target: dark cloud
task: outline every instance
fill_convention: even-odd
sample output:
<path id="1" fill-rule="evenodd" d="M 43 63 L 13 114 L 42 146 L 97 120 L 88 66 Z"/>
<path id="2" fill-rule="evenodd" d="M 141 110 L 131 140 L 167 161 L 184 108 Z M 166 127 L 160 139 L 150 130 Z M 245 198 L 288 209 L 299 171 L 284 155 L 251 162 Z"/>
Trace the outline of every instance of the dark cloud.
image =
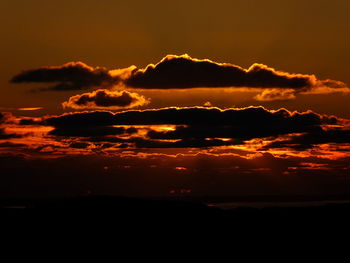
<path id="1" fill-rule="evenodd" d="M 210 87 L 257 87 L 261 88 L 266 87 L 291 88 L 299 89 L 308 87 L 313 85 L 314 76 L 297 74 L 291 74 L 278 71 L 261 64 L 254 64 L 248 70 L 232 64 L 224 63 L 218 63 L 208 60 L 202 60 L 194 59 L 186 55 L 180 56 L 168 55 L 156 65 L 151 64 L 147 68 L 138 70 L 133 73 L 130 78 L 126 80 L 126 85 L 134 87 L 156 89 L 183 88 Z"/>
<path id="2" fill-rule="evenodd" d="M 62 103 L 64 108 L 83 109 L 123 109 L 132 108 L 145 105 L 149 102 L 145 97 L 137 93 L 130 92 L 126 91 L 111 91 L 103 89 L 101 89 L 88 93 L 81 94 L 70 97 L 68 101 Z"/>
<path id="3" fill-rule="evenodd" d="M 286 140 L 281 140 L 273 142 L 265 146 L 263 149 L 282 148 L 292 148 L 296 149 L 303 150 L 311 148 L 315 145 L 321 144 L 332 143 L 339 144 L 350 143 L 350 129 L 341 130 L 343 129 L 326 130 L 322 130 L 315 131 L 292 137 Z"/>
<path id="4" fill-rule="evenodd" d="M 186 55 L 179 56 L 173 55 L 168 55 L 157 64 L 150 64 L 144 69 L 133 69 L 129 77 L 124 80 L 125 84 L 131 87 L 149 89 L 180 89 L 205 87 L 210 88 L 220 88 L 224 87 L 252 89 L 253 88 L 264 90 L 254 98 L 260 101 L 287 100 L 295 99 L 298 94 L 345 92 L 350 92 L 350 90 L 345 83 L 333 80 L 318 80 L 315 75 L 295 74 L 276 70 L 263 64 L 253 64 L 250 68 L 246 69 L 236 65 L 227 63 L 218 63 L 205 59 L 196 59 Z"/>
<path id="5" fill-rule="evenodd" d="M 108 126 L 98 126 L 88 127 L 90 126 L 83 127 L 75 126 L 73 127 L 57 128 L 49 133 L 52 135 L 61 136 L 71 137 L 69 136 L 76 137 L 74 136 L 81 137 L 99 136 L 116 135 L 124 134 L 125 130 L 123 127 L 119 128 Z"/>
<path id="6" fill-rule="evenodd" d="M 92 112 L 81 112 L 64 114 L 59 116 L 51 116 L 47 118 L 44 122 L 50 126 L 61 127 L 69 127 L 90 126 L 94 127 L 99 126 L 108 126 L 115 125 L 114 120 L 114 115 L 112 112 L 104 111 L 94 111 Z"/>
<path id="7" fill-rule="evenodd" d="M 167 148 L 224 146 L 242 143 L 246 140 L 297 133 L 316 133 L 322 131 L 322 125 L 329 124 L 336 124 L 341 121 L 331 116 L 320 115 L 310 111 L 302 113 L 292 112 L 282 109 L 275 111 L 270 111 L 262 107 L 252 107 L 240 109 L 232 109 L 222 110 L 215 108 L 192 107 L 194 108 L 168 108 L 155 110 L 129 111 L 119 113 L 103 112 L 88 112 L 67 114 L 46 119 L 47 124 L 55 127 L 51 134 L 70 136 L 91 136 L 119 134 L 126 133 L 127 129 L 123 130 L 123 127 L 113 127 L 117 125 L 123 126 L 146 125 L 146 136 L 138 139 L 114 139 L 115 142 L 131 144 L 139 148 Z M 153 128 L 152 125 L 177 125 L 172 129 L 163 132 Z M 130 128 L 130 133 L 137 134 L 138 128 Z"/>
<path id="8" fill-rule="evenodd" d="M 89 147 L 90 145 L 89 143 L 79 142 L 74 142 L 69 145 L 69 146 L 73 148 L 80 149 L 85 149 Z"/>
<path id="9" fill-rule="evenodd" d="M 99 142 L 110 143 L 108 147 L 111 147 L 137 149 L 156 148 L 160 149 L 173 148 L 207 148 L 221 146 L 226 146 L 230 145 L 237 144 L 237 140 L 224 140 L 212 138 L 211 139 L 197 138 L 186 138 L 175 140 L 162 140 L 146 138 L 138 137 L 133 137 L 125 139 L 116 137 L 88 137 L 87 141 L 96 143 L 94 144 L 99 146 Z M 106 144 L 102 144 L 104 148 Z"/>
<path id="10" fill-rule="evenodd" d="M 227 63 L 219 63 L 206 59 L 196 59 L 186 55 L 179 56 L 173 55 L 168 55 L 155 65 L 150 63 L 145 69 L 139 69 L 134 66 L 128 68 L 120 69 L 108 70 L 104 68 L 93 68 L 81 62 L 71 62 L 59 67 L 43 67 L 38 69 L 28 70 L 21 73 L 12 78 L 11 82 L 16 83 L 39 82 L 55 83 L 54 85 L 42 90 L 80 90 L 92 87 L 110 87 L 114 85 L 123 85 L 131 88 L 148 89 L 176 89 L 199 88 L 203 87 L 210 88 L 228 88 L 263 89 L 263 92 L 255 97 L 256 100 L 265 101 L 294 99 L 298 93 L 317 93 L 350 92 L 350 89 L 343 82 L 332 80 L 318 80 L 314 75 L 298 74 L 294 74 L 277 70 L 262 64 L 253 64 L 250 68 L 246 69 L 236 65 Z"/>
<path id="11" fill-rule="evenodd" d="M 212 125 L 216 126 L 231 125 L 255 125 L 294 126 L 312 126 L 324 124 L 335 124 L 339 121 L 336 117 L 321 115 L 310 111 L 302 113 L 294 112 L 290 112 L 286 109 L 282 109 L 275 111 L 271 111 L 261 107 L 234 108 L 230 109 L 222 110 L 218 108 L 196 107 L 187 107 L 181 108 L 171 107 L 162 109 L 148 110 L 131 110 L 119 113 L 115 113 L 104 111 L 84 112 L 65 114 L 59 116 L 46 118 L 46 122 L 50 125 L 55 126 L 64 126 L 87 125 L 93 126 L 106 125 L 152 125 L 163 124 L 186 125 Z"/>
<path id="12" fill-rule="evenodd" d="M 41 125 L 42 123 L 42 119 L 40 118 L 26 117 L 22 117 L 20 118 L 19 119 L 19 124 L 22 125 Z"/>
<path id="13" fill-rule="evenodd" d="M 0 148 L 18 148 L 26 146 L 26 144 L 16 143 L 7 142 L 4 142 L 0 143 Z M 1 134 L 1 129 L 0 132 Z"/>
<path id="14" fill-rule="evenodd" d="M 174 141 L 159 140 L 143 139 L 133 139 L 128 141 L 131 142 L 133 147 L 140 148 L 207 148 L 221 146 L 226 146 L 236 144 L 234 140 L 224 141 L 219 139 L 211 138 L 213 139 L 208 139 L 188 137 L 183 137 L 182 139 Z"/>
<path id="15" fill-rule="evenodd" d="M 107 69 L 99 67 L 95 68 L 89 66 L 81 62 L 72 62 L 59 66 L 52 66 L 42 67 L 37 69 L 27 70 L 20 73 L 12 78 L 11 81 L 13 83 L 56 83 L 52 86 L 45 88 L 40 89 L 43 90 L 53 90 L 57 91 L 74 90 L 81 90 L 86 89 L 97 86 L 101 86 L 105 85 L 109 86 L 115 83 L 115 78 L 109 74 Z"/>

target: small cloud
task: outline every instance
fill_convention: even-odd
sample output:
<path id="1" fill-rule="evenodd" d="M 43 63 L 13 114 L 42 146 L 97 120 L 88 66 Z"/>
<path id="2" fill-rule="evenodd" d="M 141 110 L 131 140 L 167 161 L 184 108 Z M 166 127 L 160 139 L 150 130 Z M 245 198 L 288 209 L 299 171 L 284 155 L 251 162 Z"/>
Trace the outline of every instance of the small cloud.
<path id="1" fill-rule="evenodd" d="M 22 111 L 32 111 L 41 110 L 44 108 L 42 107 L 29 107 L 25 108 L 17 108 L 17 110 Z"/>
<path id="2" fill-rule="evenodd" d="M 0 112 L 0 124 L 3 124 L 16 123 L 16 118 L 12 113 L 8 112 Z"/>
<path id="3" fill-rule="evenodd" d="M 110 86 L 116 83 L 116 78 L 112 77 L 106 68 L 98 67 L 91 67 L 81 62 L 70 62 L 60 66 L 47 66 L 21 72 L 15 76 L 9 81 L 12 83 L 54 83 L 52 86 L 44 88 L 40 88 L 39 91 L 46 91 L 51 90 L 56 91 L 79 90 L 87 89 L 91 87 L 107 85 Z"/>
<path id="4" fill-rule="evenodd" d="M 266 101 L 285 100 L 291 100 L 296 98 L 295 93 L 297 92 L 293 89 L 264 89 L 263 92 L 255 96 L 254 99 L 258 101 Z"/>
<path id="5" fill-rule="evenodd" d="M 125 109 L 132 108 L 145 105 L 150 101 L 143 96 L 137 93 L 125 91 L 111 91 L 103 89 L 100 89 L 92 92 L 76 95 L 69 98 L 68 101 L 63 102 L 62 105 L 64 108 L 83 109 Z"/>
<path id="6" fill-rule="evenodd" d="M 175 167 L 175 170 L 180 171 L 187 171 L 187 168 L 186 167 L 182 167 L 178 166 L 179 167 Z"/>

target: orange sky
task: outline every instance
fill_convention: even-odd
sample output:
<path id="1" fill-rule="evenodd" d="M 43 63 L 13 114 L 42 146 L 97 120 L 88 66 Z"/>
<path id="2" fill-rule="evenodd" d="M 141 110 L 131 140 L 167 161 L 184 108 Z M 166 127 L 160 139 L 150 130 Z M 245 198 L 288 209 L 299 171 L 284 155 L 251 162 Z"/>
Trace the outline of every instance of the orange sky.
<path id="1" fill-rule="evenodd" d="M 178 1 L 172 4 L 162 1 L 134 1 L 130 2 L 114 1 L 72 1 L 64 0 L 56 4 L 44 0 L 24 1 L 14 1 L 4 0 L 2 4 L 0 20 L 2 59 L 0 71 L 0 107 L 44 107 L 48 111 L 57 113 L 60 109 L 57 104 L 73 94 L 28 94 L 28 88 L 8 83 L 10 78 L 22 70 L 34 68 L 45 65 L 61 65 L 70 61 L 82 61 L 93 66 L 104 66 L 110 68 L 120 68 L 135 65 L 141 68 L 150 63 L 156 63 L 167 54 L 189 54 L 193 57 L 210 59 L 220 62 L 227 62 L 246 67 L 257 62 L 288 72 L 295 73 L 314 74 L 321 79 L 332 79 L 350 83 L 348 69 L 350 36 L 346 33 L 350 30 L 347 17 L 350 7 L 349 2 L 345 0 L 327 1 L 323 0 L 301 1 L 290 0 L 246 1 L 218 0 L 214 5 L 212 1 Z M 342 96 L 320 96 L 291 102 L 287 105 L 296 109 L 305 109 L 307 104 L 324 112 L 350 115 L 345 105 L 349 97 Z M 227 106 L 244 104 L 246 106 L 252 102 L 238 102 L 233 98 L 234 103 L 227 102 L 227 97 L 216 96 L 215 106 Z M 207 101 L 206 97 L 203 102 L 186 103 L 186 107 Z M 188 97 L 197 97 L 190 93 Z"/>
<path id="2" fill-rule="evenodd" d="M 46 1 L 42 0 L 22 1 L 4 0 L 1 5 L 0 22 L 2 62 L 0 66 L 0 113 L 0 135 L 0 164 L 4 165 L 3 172 L 15 176 L 0 178 L 0 189 L 8 194 L 15 194 L 16 185 L 23 194 L 44 193 L 48 184 L 56 194 L 69 194 L 93 190 L 99 193 L 145 194 L 166 195 L 185 189 L 185 194 L 227 194 L 237 190 L 241 195 L 246 188 L 248 194 L 289 193 L 347 193 L 348 180 L 342 181 L 350 174 L 349 159 L 350 79 L 348 63 L 350 59 L 350 24 L 348 20 L 350 2 L 346 0 L 268 0 L 264 1 L 252 0 L 180 0 L 172 3 L 158 0 L 143 1 L 81 0 Z M 69 179 L 61 177 L 62 173 L 72 177 L 72 189 L 66 185 Z M 87 173 L 88 182 L 76 175 L 80 173 Z M 149 182 L 146 174 L 151 176 L 150 188 L 141 187 Z M 97 178 L 100 173 L 116 177 Z M 53 175 L 52 181 L 44 176 L 51 171 Z M 91 169 L 82 166 L 91 162 Z M 130 174 L 126 180 L 120 174 Z M 242 175 L 252 176 L 252 182 Z M 333 182 L 332 189 L 328 189 L 329 182 Z M 22 177 L 25 170 L 30 175 Z"/>

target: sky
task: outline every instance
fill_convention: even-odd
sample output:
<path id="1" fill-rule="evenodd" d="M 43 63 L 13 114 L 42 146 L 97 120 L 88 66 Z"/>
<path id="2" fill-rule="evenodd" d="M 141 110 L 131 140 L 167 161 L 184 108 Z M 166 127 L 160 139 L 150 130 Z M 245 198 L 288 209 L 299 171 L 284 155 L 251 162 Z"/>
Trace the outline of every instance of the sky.
<path id="1" fill-rule="evenodd" d="M 319 1 L 279 0 L 212 1 L 202 0 L 156 1 L 68 0 L 54 1 L 32 0 L 5 0 L 1 2 L 0 27 L 1 36 L 0 93 L 0 161 L 1 165 L 0 196 L 56 196 L 98 194 L 107 194 L 131 196 L 153 196 L 316 195 L 349 194 L 350 158 L 350 108 L 348 104 L 350 97 L 348 66 L 350 58 L 350 25 L 348 18 L 350 3 L 344 0 Z"/>

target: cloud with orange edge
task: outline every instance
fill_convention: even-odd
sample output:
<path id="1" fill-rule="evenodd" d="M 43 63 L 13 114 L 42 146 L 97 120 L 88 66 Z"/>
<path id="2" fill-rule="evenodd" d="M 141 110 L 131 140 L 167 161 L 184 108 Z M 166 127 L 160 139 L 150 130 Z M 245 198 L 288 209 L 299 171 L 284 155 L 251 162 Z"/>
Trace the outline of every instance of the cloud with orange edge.
<path id="1" fill-rule="evenodd" d="M 133 108 L 145 105 L 149 103 L 149 99 L 147 99 L 143 96 L 137 93 L 126 91 L 111 91 L 104 89 L 100 89 L 89 93 L 85 93 L 73 96 L 68 99 L 68 101 L 63 102 L 62 105 L 64 108 L 81 109 L 108 109 L 112 110 L 125 109 Z"/>
<path id="2" fill-rule="evenodd" d="M 40 90 L 51 90 L 55 91 L 78 90 L 93 88 L 112 88 L 116 86 L 125 88 L 148 89 L 180 89 L 203 88 L 237 88 L 249 91 L 258 89 L 263 91 L 254 98 L 261 101 L 284 100 L 294 99 L 298 94 L 331 93 L 339 92 L 348 94 L 350 90 L 345 83 L 335 80 L 319 80 L 315 75 L 290 73 L 272 68 L 266 65 L 256 63 L 247 69 L 230 63 L 220 63 L 205 59 L 197 59 L 186 55 L 167 55 L 159 62 L 155 64 L 150 64 L 144 68 L 138 68 L 134 65 L 127 68 L 109 70 L 102 67 L 92 67 L 80 62 L 70 62 L 60 66 L 48 66 L 21 72 L 11 79 L 11 83 L 54 83 L 54 85 Z"/>

